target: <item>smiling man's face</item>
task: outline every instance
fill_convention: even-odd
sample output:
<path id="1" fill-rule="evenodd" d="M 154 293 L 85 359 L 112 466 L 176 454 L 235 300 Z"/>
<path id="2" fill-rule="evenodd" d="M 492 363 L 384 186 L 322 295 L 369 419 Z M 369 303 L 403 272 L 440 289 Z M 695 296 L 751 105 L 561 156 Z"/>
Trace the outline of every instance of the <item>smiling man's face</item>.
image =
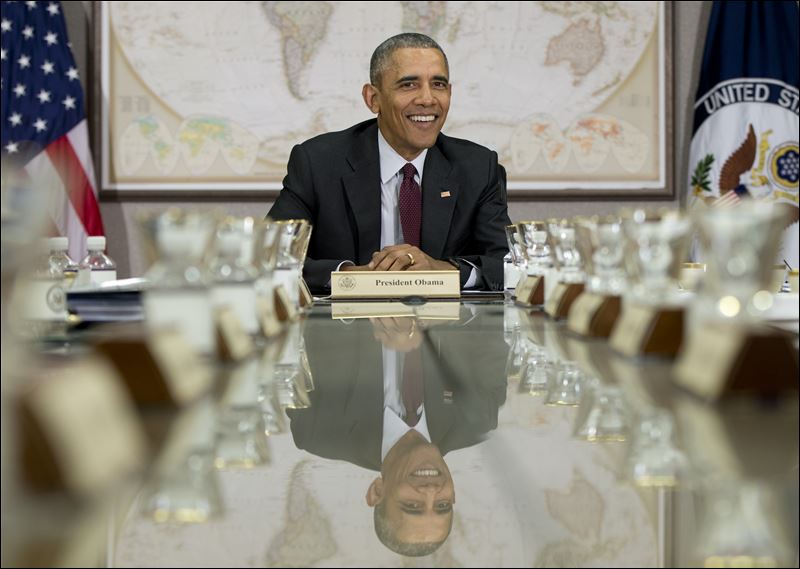
<path id="1" fill-rule="evenodd" d="M 365 102 L 372 112 L 377 114 L 379 127 L 386 141 L 405 159 L 411 161 L 425 149 L 433 146 L 443 126 L 450 106 L 451 88 L 443 54 L 438 49 L 426 48 L 400 48 L 392 54 L 391 63 L 382 75 L 380 85 L 366 84 L 362 91 Z"/>
<path id="2" fill-rule="evenodd" d="M 392 448 L 386 456 L 381 468 L 381 477 L 374 480 L 367 491 L 366 502 L 371 508 L 383 503 L 387 523 L 391 528 L 396 540 L 406 544 L 439 543 L 445 540 L 449 534 L 452 526 L 455 492 L 452 476 L 438 448 L 426 440 L 416 431 L 410 430 Z"/>

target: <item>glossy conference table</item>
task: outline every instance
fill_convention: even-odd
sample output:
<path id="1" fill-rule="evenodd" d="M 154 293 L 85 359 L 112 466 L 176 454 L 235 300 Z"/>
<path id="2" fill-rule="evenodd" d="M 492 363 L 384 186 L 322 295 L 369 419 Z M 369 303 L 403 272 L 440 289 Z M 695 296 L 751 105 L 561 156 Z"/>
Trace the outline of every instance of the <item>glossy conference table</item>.
<path id="1" fill-rule="evenodd" d="M 269 436 L 271 463 L 248 469 L 218 471 L 224 515 L 201 524 L 159 524 L 142 515 L 136 503 L 113 530 L 109 564 L 122 567 L 265 566 L 578 566 L 633 567 L 797 564 L 798 476 L 798 398 L 779 400 L 730 399 L 711 406 L 672 386 L 669 361 L 628 361 L 610 351 L 605 341 L 576 338 L 541 313 L 494 301 L 415 309 L 427 318 L 333 318 L 331 305 L 316 305 L 300 326 L 314 386 L 307 408 L 284 411 L 284 429 Z M 430 557 L 413 560 L 388 550 L 375 535 L 372 509 L 365 498 L 379 466 L 385 353 L 420 354 L 427 426 L 451 473 L 456 498 L 450 535 Z M 594 431 L 589 426 L 595 417 L 602 418 Z"/>

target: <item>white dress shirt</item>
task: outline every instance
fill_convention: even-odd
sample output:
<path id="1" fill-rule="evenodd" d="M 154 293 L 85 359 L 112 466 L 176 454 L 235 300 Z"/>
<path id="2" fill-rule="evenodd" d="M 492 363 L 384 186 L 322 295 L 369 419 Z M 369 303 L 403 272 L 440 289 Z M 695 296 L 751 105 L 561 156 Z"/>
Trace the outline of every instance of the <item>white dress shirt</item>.
<path id="1" fill-rule="evenodd" d="M 397 153 L 386 141 L 379 129 L 378 134 L 378 145 L 380 161 L 381 195 L 381 238 L 380 245 L 381 249 L 387 246 L 401 244 L 406 242 L 403 236 L 398 204 L 400 187 L 403 179 L 402 169 L 408 161 Z M 422 177 L 425 159 L 429 150 L 425 149 L 411 162 L 416 168 L 415 180 L 422 188 Z"/>
<path id="2" fill-rule="evenodd" d="M 430 443 L 431 439 L 427 424 L 424 401 L 416 411 L 421 414 L 416 425 L 411 427 L 402 419 L 407 414 L 402 401 L 400 381 L 401 383 L 403 375 L 402 370 L 404 362 L 404 353 L 388 348 L 382 347 L 383 365 L 384 398 L 383 431 L 381 451 L 381 461 L 383 461 L 390 450 L 409 430 L 416 430 Z"/>
<path id="3" fill-rule="evenodd" d="M 398 204 L 400 187 L 403 179 L 402 169 L 408 161 L 397 153 L 387 142 L 378 128 L 378 145 L 380 161 L 381 195 L 381 248 L 406 242 L 403 236 Z M 422 176 L 428 149 L 424 149 L 411 163 L 416 167 L 415 180 L 422 189 Z M 478 270 L 474 264 L 464 288 L 468 288 L 474 286 L 479 276 Z"/>

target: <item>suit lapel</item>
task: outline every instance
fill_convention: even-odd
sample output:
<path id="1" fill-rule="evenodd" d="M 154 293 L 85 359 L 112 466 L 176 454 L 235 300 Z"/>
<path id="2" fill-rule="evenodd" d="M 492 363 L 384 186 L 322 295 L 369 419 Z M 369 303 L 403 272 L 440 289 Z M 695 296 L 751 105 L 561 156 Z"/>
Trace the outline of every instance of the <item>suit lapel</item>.
<path id="1" fill-rule="evenodd" d="M 349 443 L 359 445 L 355 452 L 361 464 L 375 470 L 380 470 L 383 426 L 383 382 L 375 379 L 382 377 L 380 372 L 383 368 L 382 352 L 380 344 L 376 344 L 372 335 L 372 326 L 360 320 L 352 325 L 361 325 L 358 331 L 358 354 L 355 360 L 359 363 L 355 369 L 355 382 L 350 384 L 352 388 L 348 394 L 346 406 L 343 412 L 344 416 L 356 418 L 348 435 Z"/>
<path id="2" fill-rule="evenodd" d="M 448 179 L 452 166 L 436 145 L 429 149 L 425 162 L 422 193 L 423 197 L 421 240 L 422 249 L 429 255 L 437 259 L 441 259 L 449 232 L 450 223 L 458 194 L 458 187 L 455 181 Z"/>
<path id="3" fill-rule="evenodd" d="M 427 423 L 432 442 L 438 446 L 450 431 L 454 423 L 454 414 L 453 410 L 454 404 L 452 391 L 447 394 L 442 379 L 442 370 L 436 361 L 437 355 L 427 350 L 423 354 L 424 384 L 424 399 Z"/>
<path id="4" fill-rule="evenodd" d="M 381 211 L 380 172 L 377 142 L 377 122 L 360 134 L 353 144 L 347 157 L 348 162 L 354 170 L 341 177 L 356 225 L 356 245 L 358 257 L 357 264 L 364 265 L 370 260 L 372 253 L 380 249 Z"/>

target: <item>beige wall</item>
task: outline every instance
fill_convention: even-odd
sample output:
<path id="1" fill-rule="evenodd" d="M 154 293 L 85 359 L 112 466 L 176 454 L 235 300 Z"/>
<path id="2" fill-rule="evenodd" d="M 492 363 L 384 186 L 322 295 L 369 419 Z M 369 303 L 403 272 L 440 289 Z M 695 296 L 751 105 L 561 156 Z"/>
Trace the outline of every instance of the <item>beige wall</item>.
<path id="1" fill-rule="evenodd" d="M 683 195 L 688 150 L 691 134 L 691 112 L 711 2 L 674 1 L 673 40 L 673 62 L 674 170 L 675 196 Z M 160 200 L 100 196 L 100 203 L 107 236 L 109 253 L 118 263 L 120 277 L 141 275 L 146 268 L 135 224 L 135 214 L 144 211 L 160 210 L 173 206 L 190 206 L 196 209 L 215 209 L 233 214 L 265 215 L 271 204 L 270 200 L 238 198 L 236 202 L 222 199 Z M 616 200 L 581 200 L 516 200 L 509 203 L 510 217 L 514 220 L 583 214 L 599 214 L 615 212 L 620 206 L 644 203 Z M 91 70 L 89 66 L 94 50 L 90 30 L 91 2 L 63 2 L 71 40 L 84 86 Z M 649 206 L 676 205 L 677 201 L 646 201 Z"/>

